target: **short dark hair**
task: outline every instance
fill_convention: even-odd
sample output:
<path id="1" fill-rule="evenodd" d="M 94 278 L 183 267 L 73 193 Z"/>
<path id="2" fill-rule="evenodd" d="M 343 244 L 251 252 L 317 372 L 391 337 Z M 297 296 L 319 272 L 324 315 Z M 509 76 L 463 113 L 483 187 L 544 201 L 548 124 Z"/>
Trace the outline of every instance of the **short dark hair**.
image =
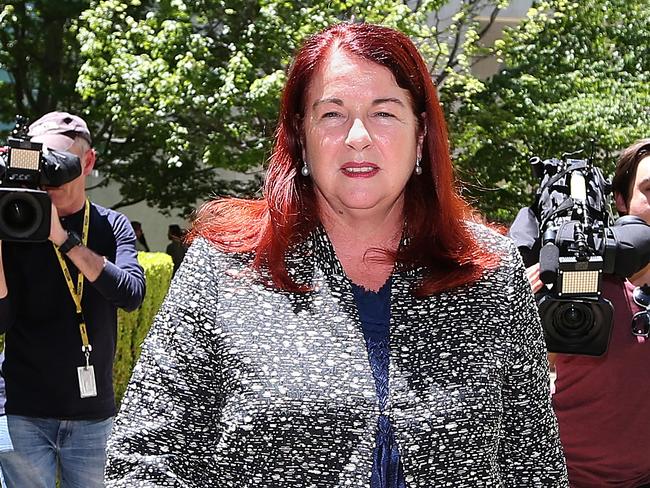
<path id="1" fill-rule="evenodd" d="M 620 194 L 627 205 L 631 196 L 631 191 L 632 185 L 636 176 L 637 167 L 641 160 L 650 155 L 650 138 L 646 138 L 638 140 L 621 152 L 617 162 L 614 176 L 612 182 L 612 188 L 614 192 Z"/>
<path id="2" fill-rule="evenodd" d="M 178 237 L 182 237 L 183 233 L 179 225 L 177 224 L 170 224 L 169 227 L 168 232 L 173 236 Z"/>

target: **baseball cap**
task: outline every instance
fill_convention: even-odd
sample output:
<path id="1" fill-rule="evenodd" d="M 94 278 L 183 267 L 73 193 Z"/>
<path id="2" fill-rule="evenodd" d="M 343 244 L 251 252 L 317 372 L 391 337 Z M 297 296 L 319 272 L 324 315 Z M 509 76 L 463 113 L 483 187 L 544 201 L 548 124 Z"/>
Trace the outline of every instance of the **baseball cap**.
<path id="1" fill-rule="evenodd" d="M 81 117 L 65 112 L 55 111 L 44 115 L 30 125 L 28 134 L 33 142 L 39 142 L 50 148 L 57 150 L 67 150 L 74 142 L 75 137 L 79 136 L 91 143 L 91 137 L 90 132 L 86 123 Z"/>

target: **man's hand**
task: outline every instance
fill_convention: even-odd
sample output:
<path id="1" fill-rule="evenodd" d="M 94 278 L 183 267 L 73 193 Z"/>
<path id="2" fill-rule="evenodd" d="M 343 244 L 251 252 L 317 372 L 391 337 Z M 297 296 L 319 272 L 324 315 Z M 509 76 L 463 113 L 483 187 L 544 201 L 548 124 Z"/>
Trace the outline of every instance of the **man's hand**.
<path id="1" fill-rule="evenodd" d="M 104 257 L 99 255 L 83 245 L 73 247 L 66 255 L 83 275 L 91 282 L 94 282 L 102 272 L 106 261 Z M 68 234 L 61 224 L 56 207 L 52 203 L 51 208 L 51 220 L 49 240 L 59 248 L 68 238 Z M 0 286 L 0 292 L 2 291 Z"/>
<path id="2" fill-rule="evenodd" d="M 60 222 L 57 209 L 52 202 L 51 207 L 51 219 L 49 240 L 55 244 L 58 247 L 64 243 L 68 237 L 67 232 L 63 228 Z"/>
<path id="3" fill-rule="evenodd" d="M 526 269 L 526 273 L 527 277 L 532 289 L 533 293 L 537 293 L 544 285 L 540 278 L 540 267 L 539 263 L 538 263 Z"/>

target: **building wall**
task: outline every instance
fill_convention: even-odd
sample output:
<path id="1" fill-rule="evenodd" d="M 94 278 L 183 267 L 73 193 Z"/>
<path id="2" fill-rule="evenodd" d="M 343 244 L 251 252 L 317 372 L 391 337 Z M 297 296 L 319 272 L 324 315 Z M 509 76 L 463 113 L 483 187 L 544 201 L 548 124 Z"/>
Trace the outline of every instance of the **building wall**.
<path id="1" fill-rule="evenodd" d="M 502 11 L 490 29 L 486 34 L 484 38 L 486 45 L 493 45 L 494 41 L 502 37 L 504 28 L 517 25 L 526 15 L 527 11 L 532 5 L 532 0 L 516 0 L 507 8 Z M 475 64 L 473 71 L 478 77 L 484 79 L 498 72 L 500 66 L 496 58 L 492 57 L 480 61 Z M 485 16 L 481 18 L 485 25 L 489 21 L 488 12 L 485 12 Z"/>
<path id="2" fill-rule="evenodd" d="M 174 212 L 171 216 L 166 216 L 157 209 L 149 206 L 146 202 L 141 202 L 136 204 L 116 209 L 124 214 L 132 221 L 139 221 L 141 225 L 151 251 L 155 251 L 164 252 L 169 241 L 167 237 L 168 226 L 171 224 L 177 224 L 184 228 L 188 228 L 189 222 L 179 214 L 179 211 Z M 112 207 L 121 200 L 118 187 L 115 183 L 105 187 L 93 189 L 88 191 L 88 195 L 93 202 L 106 207 Z M 95 174 L 90 176 L 87 180 L 87 187 L 92 187 L 101 179 L 99 175 Z"/>

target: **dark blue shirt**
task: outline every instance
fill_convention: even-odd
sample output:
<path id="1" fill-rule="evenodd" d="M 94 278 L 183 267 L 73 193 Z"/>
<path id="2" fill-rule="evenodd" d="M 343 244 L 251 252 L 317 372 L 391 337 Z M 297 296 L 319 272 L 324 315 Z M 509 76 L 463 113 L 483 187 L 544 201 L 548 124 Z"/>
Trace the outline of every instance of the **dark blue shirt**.
<path id="1" fill-rule="evenodd" d="M 143 271 L 137 260 L 134 233 L 128 220 L 123 214 L 92 204 L 87 247 L 107 259 L 104 269 L 94 283 L 85 280 L 82 303 L 82 308 L 92 349 L 90 361 L 94 368 L 98 396 L 81 399 L 76 368 L 85 364 L 75 306 L 51 242 L 31 243 L 2 242 L 2 256 L 9 295 L 0 301 L 0 332 L 6 331 L 5 346 L 5 360 L 1 370 L 6 382 L 6 414 L 65 419 L 100 419 L 116 415 L 112 379 L 112 366 L 115 353 L 117 333 L 117 307 L 133 310 L 140 305 L 144 296 L 145 284 Z M 60 219 L 64 228 L 82 234 L 83 210 Z M 78 272 L 75 266 L 66 258 L 75 285 Z"/>
<path id="2" fill-rule="evenodd" d="M 389 383 L 390 336 L 389 332 L 390 322 L 390 298 L 391 280 L 389 279 L 378 292 L 372 292 L 353 284 L 353 291 L 364 333 L 371 368 L 374 376 L 380 412 L 378 424 L 371 479 L 371 488 L 406 488 L 398 447 L 395 442 L 393 431 L 389 417 L 384 413 L 388 399 Z"/>

